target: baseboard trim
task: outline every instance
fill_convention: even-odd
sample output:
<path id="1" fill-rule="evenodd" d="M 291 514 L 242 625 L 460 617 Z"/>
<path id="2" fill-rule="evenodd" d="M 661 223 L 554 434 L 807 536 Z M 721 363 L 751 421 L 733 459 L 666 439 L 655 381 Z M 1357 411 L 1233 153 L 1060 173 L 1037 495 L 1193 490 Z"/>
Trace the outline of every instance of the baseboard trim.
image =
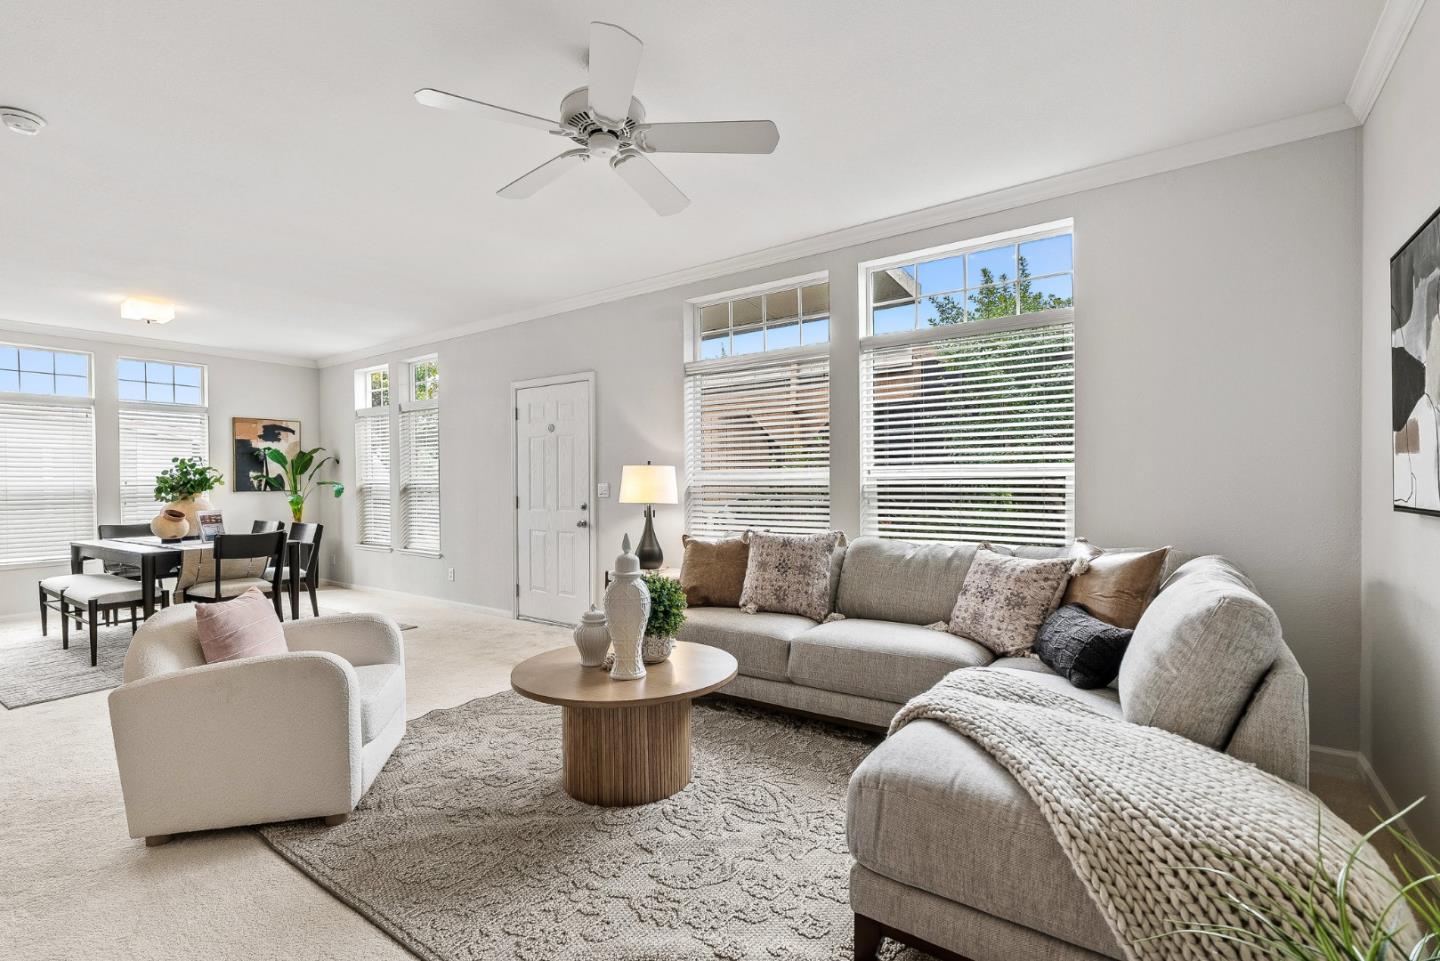
<path id="1" fill-rule="evenodd" d="M 1371 790 L 1380 803 L 1382 817 L 1394 817 L 1401 810 L 1365 755 L 1359 751 L 1335 749 L 1312 744 L 1311 749 L 1311 766 L 1314 771 L 1332 776 L 1345 777 L 1364 782 Z M 1401 818 L 1395 822 L 1398 828 L 1413 838 L 1415 834 L 1405 819 Z"/>
<path id="2" fill-rule="evenodd" d="M 516 620 L 512 610 L 498 608 L 413 592 L 382 588 L 366 584 L 360 584 L 326 578 L 322 578 L 321 585 L 374 592 L 397 597 L 418 597 L 441 604 L 509 620 Z"/>

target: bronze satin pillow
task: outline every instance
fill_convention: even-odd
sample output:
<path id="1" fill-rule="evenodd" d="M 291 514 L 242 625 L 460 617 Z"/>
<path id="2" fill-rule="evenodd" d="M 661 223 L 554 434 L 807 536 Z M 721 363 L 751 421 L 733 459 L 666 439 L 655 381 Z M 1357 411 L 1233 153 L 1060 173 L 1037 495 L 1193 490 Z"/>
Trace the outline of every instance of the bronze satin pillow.
<path id="1" fill-rule="evenodd" d="M 739 607 L 749 559 L 748 533 L 739 537 L 709 541 L 682 535 L 684 550 L 680 579 L 689 607 L 707 606 Z"/>
<path id="2" fill-rule="evenodd" d="M 1071 578 L 1063 598 L 1063 604 L 1080 604 L 1095 618 L 1118 627 L 1133 630 L 1158 590 L 1169 550 L 1169 546 L 1151 551 L 1103 551 L 1083 541 L 1076 541 L 1075 555 L 1089 559 L 1089 566 L 1086 572 Z"/>

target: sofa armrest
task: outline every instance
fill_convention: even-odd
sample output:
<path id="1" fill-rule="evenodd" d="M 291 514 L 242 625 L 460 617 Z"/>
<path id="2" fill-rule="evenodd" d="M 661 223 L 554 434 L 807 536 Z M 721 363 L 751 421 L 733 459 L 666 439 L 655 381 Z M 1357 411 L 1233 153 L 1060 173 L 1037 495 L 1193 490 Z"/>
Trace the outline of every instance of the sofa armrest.
<path id="1" fill-rule="evenodd" d="M 360 698 L 354 669 L 342 658 L 326 652 L 293 652 L 208 665 L 125 683 L 108 696 L 112 730 L 130 834 L 137 837 L 339 814 L 352 810 L 362 791 Z"/>
<path id="2" fill-rule="evenodd" d="M 283 627 L 289 651 L 326 651 L 337 655 L 355 666 L 382 664 L 404 665 L 402 634 L 397 623 L 386 615 L 371 613 L 344 613 L 287 622 Z"/>

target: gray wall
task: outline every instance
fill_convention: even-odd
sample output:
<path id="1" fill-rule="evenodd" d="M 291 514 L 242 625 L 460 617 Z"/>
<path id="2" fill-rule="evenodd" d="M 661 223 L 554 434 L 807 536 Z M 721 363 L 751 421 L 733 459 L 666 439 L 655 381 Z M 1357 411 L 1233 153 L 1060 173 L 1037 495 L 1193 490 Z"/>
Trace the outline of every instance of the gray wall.
<path id="1" fill-rule="evenodd" d="M 10 327 L 0 320 L 0 341 L 50 348 L 85 351 L 93 354 L 98 523 L 111 523 L 119 521 L 118 413 L 116 363 L 120 356 L 201 364 L 208 366 L 210 461 L 224 473 L 227 486 L 211 493 L 211 502 L 225 512 L 227 527 L 247 531 L 255 518 L 289 520 L 290 514 L 283 495 L 272 493 L 236 493 L 229 489 L 232 479 L 231 417 L 256 416 L 301 420 L 303 441 L 308 447 L 321 443 L 317 371 L 312 368 L 156 348 L 147 343 L 128 343 L 48 334 L 26 328 Z M 39 579 L 69 570 L 67 561 L 65 565 L 0 569 L 0 615 L 36 611 L 35 585 Z"/>
<path id="2" fill-rule="evenodd" d="M 1395 801 L 1402 806 L 1425 794 L 1431 798 L 1408 819 L 1411 826 L 1432 848 L 1440 844 L 1440 743 L 1434 735 L 1440 724 L 1440 518 L 1393 512 L 1388 259 L 1440 204 L 1440 133 L 1429 114 L 1440 82 L 1440 63 L 1431 53 L 1440 42 L 1440 7 L 1431 3 L 1424 8 L 1364 129 L 1362 271 L 1363 314 L 1362 567 L 1366 716 L 1363 750 Z"/>
<path id="3" fill-rule="evenodd" d="M 571 371 L 596 370 L 600 480 L 617 486 L 622 463 L 682 463 L 682 304 L 688 298 L 828 268 L 832 286 L 832 482 L 835 527 L 858 531 L 858 262 L 1072 216 L 1076 224 L 1077 532 L 1103 544 L 1173 544 L 1189 550 L 1224 552 L 1248 569 L 1279 612 L 1288 637 L 1313 682 L 1314 741 L 1344 750 L 1359 747 L 1359 429 L 1358 313 L 1359 203 L 1358 133 L 1346 131 L 778 265 L 329 368 L 321 373 L 322 415 L 327 445 L 352 454 L 353 369 L 437 351 L 442 369 L 442 495 L 444 559 L 354 550 L 354 499 L 326 504 L 332 575 L 343 581 L 427 594 L 508 611 L 513 600 L 510 382 Z M 595 501 L 602 566 L 617 552 L 622 533 L 640 531 L 639 510 L 612 501 Z M 667 555 L 678 559 L 681 509 L 661 509 L 658 525 Z"/>

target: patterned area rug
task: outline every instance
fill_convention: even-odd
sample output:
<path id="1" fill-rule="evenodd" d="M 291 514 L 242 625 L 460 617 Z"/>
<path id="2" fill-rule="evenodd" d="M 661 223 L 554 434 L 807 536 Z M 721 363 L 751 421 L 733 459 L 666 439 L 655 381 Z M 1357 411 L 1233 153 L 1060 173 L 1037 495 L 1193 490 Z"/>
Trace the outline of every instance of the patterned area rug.
<path id="1" fill-rule="evenodd" d="M 38 623 L 28 621 L 0 630 L 0 704 L 10 709 L 113 688 L 121 684 L 124 661 L 131 635 L 128 619 L 122 626 L 101 628 L 99 632 L 97 667 L 90 667 L 88 628 L 72 628 L 69 649 L 62 649 L 58 614 L 51 618 L 50 636 L 41 638 Z"/>
<path id="2" fill-rule="evenodd" d="M 837 727 L 721 704 L 694 708 L 694 782 L 669 800 L 634 808 L 598 808 L 575 802 L 562 791 L 560 710 L 507 692 L 431 713 L 410 723 L 407 735 L 349 822 L 332 829 L 307 821 L 262 828 L 259 832 L 282 856 L 426 961 L 744 961 L 833 961 L 851 957 L 853 918 L 848 906 L 849 859 L 843 830 L 848 777 L 879 738 Z"/>

